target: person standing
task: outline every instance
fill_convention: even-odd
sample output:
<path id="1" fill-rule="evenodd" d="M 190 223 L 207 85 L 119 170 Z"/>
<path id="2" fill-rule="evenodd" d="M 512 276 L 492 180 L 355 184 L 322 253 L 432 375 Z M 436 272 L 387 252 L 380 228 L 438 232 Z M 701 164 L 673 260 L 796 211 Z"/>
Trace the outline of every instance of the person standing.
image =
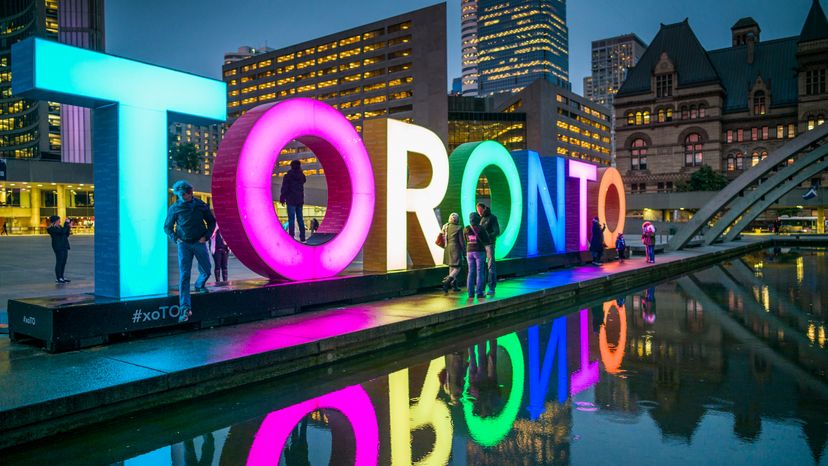
<path id="1" fill-rule="evenodd" d="M 616 242 L 616 246 L 618 258 L 620 262 L 623 262 L 625 258 L 625 253 L 626 245 L 623 233 L 619 233 Z"/>
<path id="2" fill-rule="evenodd" d="M 280 202 L 283 206 L 287 203 L 288 223 L 288 232 L 292 239 L 295 234 L 295 225 L 298 221 L 300 232 L 300 241 L 305 242 L 305 226 L 303 218 L 304 190 L 304 185 L 306 181 L 306 177 L 301 168 L 301 162 L 298 160 L 293 160 L 290 165 L 290 169 L 283 178 L 281 187 Z"/>
<path id="3" fill-rule="evenodd" d="M 592 254 L 593 261 L 592 262 L 593 265 L 599 265 L 603 254 L 604 246 L 603 232 L 607 226 L 600 224 L 599 218 L 597 216 L 593 218 L 592 223 L 591 236 L 589 249 Z"/>
<path id="4" fill-rule="evenodd" d="M 312 236 L 319 228 L 319 223 L 317 219 L 316 218 L 312 218 L 310 222 L 310 230 Z"/>
<path id="5" fill-rule="evenodd" d="M 485 276 L 484 268 L 485 264 L 485 244 L 489 241 L 486 232 L 480 225 L 481 216 L 476 212 L 472 212 L 469 216 L 469 225 L 464 228 L 464 236 L 468 266 L 467 286 L 469 300 L 475 296 L 475 287 L 477 298 L 484 298 L 485 284 L 484 280 Z"/>
<path id="6" fill-rule="evenodd" d="M 4 221 L 2 224 L 2 231 L 0 231 L 0 235 L 4 235 L 8 236 L 9 235 L 8 226 L 6 222 Z"/>
<path id="7" fill-rule="evenodd" d="M 169 208 L 164 226 L 164 231 L 171 240 L 177 244 L 179 273 L 179 322 L 186 322 L 192 314 L 192 310 L 190 294 L 190 283 L 192 263 L 194 256 L 198 264 L 199 275 L 195 283 L 195 291 L 204 293 L 208 291 L 205 286 L 211 270 L 209 254 L 206 243 L 212 236 L 216 226 L 216 220 L 208 205 L 199 199 L 194 198 L 192 185 L 184 180 L 179 180 L 173 186 L 173 191 L 179 199 Z"/>
<path id="8" fill-rule="evenodd" d="M 228 280 L 228 266 L 229 248 L 223 239 L 220 231 L 217 227 L 211 241 L 211 250 L 213 255 L 214 269 L 214 273 L 216 281 L 216 286 L 220 283 L 226 283 Z"/>
<path id="9" fill-rule="evenodd" d="M 460 289 L 457 284 L 457 280 L 462 266 L 462 262 L 465 251 L 465 245 L 462 227 L 459 223 L 459 215 L 456 213 L 450 213 L 449 220 L 443 227 L 442 232 L 445 242 L 444 259 L 444 264 L 449 267 L 449 273 L 443 280 L 442 285 L 444 293 L 447 294 L 450 288 L 457 292 Z"/>
<path id="10" fill-rule="evenodd" d="M 645 247 L 646 263 L 654 263 L 655 229 L 651 222 L 648 221 L 643 223 L 642 228 L 642 234 L 641 238 L 642 242 Z"/>
<path id="11" fill-rule="evenodd" d="M 56 259 L 55 270 L 56 282 L 61 284 L 71 282 L 64 278 L 64 272 L 68 257 L 68 253 L 70 249 L 68 238 L 71 234 L 71 221 L 67 218 L 61 227 L 59 216 L 55 215 L 49 217 L 49 224 L 47 231 L 51 238 L 51 244 Z"/>
<path id="12" fill-rule="evenodd" d="M 495 288 L 497 280 L 495 252 L 496 246 L 496 240 L 500 233 L 500 228 L 497 217 L 492 213 L 489 207 L 482 203 L 478 203 L 476 207 L 478 213 L 481 217 L 480 227 L 486 232 L 488 239 L 484 245 L 486 256 L 487 266 L 487 278 L 489 290 L 487 294 L 491 296 L 495 294 Z"/>

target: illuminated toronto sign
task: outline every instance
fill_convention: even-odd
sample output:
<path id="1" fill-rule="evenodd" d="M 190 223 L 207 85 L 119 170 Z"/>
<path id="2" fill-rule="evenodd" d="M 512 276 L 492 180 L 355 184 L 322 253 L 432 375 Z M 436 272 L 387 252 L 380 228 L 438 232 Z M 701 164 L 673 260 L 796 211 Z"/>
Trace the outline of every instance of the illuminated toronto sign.
<path id="1" fill-rule="evenodd" d="M 608 225 L 603 241 L 611 248 L 624 226 L 625 201 L 622 177 L 615 168 L 601 168 L 581 161 L 523 151 L 511 153 L 495 140 L 461 144 L 449 157 L 439 136 L 423 127 L 390 119 L 366 120 L 362 139 L 342 113 L 324 102 L 300 97 L 251 109 L 232 124 L 221 143 L 213 172 L 213 201 L 224 238 L 244 265 L 265 277 L 299 280 L 333 277 L 343 271 L 362 250 L 366 271 L 387 271 L 441 264 L 443 251 L 433 243 L 441 227 L 436 208 L 444 221 L 450 212 L 460 212 L 464 221 L 476 207 L 478 180 L 485 175 L 490 187 L 492 212 L 499 217 L 502 229 L 494 255 L 499 259 L 586 250 L 588 223 L 594 215 Z M 226 87 L 222 82 L 32 37 L 12 46 L 13 91 L 17 95 L 93 108 L 96 193 L 96 295 L 123 297 L 168 293 L 166 245 L 162 227 L 167 205 L 167 128 L 170 114 L 177 114 L 176 121 L 226 120 Z M 328 187 L 328 206 L 318 232 L 331 235 L 331 240 L 315 246 L 296 242 L 282 229 L 273 204 L 272 172 L 282 148 L 295 139 L 313 151 L 324 168 Z"/>

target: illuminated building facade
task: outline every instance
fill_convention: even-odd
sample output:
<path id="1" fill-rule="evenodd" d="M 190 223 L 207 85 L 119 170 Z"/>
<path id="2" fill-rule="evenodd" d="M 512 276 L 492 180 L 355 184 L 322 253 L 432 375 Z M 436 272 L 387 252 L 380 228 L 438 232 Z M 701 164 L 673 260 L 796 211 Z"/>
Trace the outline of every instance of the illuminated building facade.
<path id="1" fill-rule="evenodd" d="M 189 170 L 192 172 L 204 175 L 211 175 L 220 142 L 223 136 L 225 129 L 225 125 L 221 124 L 215 124 L 207 126 L 200 126 L 187 123 L 174 123 L 170 125 L 169 140 L 169 146 L 170 148 L 184 144 L 192 144 L 198 152 L 200 156 L 200 162 L 199 167 L 195 170 Z M 177 168 L 171 159 L 170 169 Z"/>
<path id="2" fill-rule="evenodd" d="M 5 223 L 11 233 L 44 233 L 46 216 L 55 215 L 76 219 L 76 232 L 90 231 L 94 222 L 93 206 L 94 202 L 92 170 L 91 118 L 89 109 L 49 102 L 13 97 L 11 91 L 11 46 L 28 37 L 35 36 L 94 50 L 104 50 L 104 0 L 5 0 L 0 3 L 0 159 L 6 159 L 8 169 L 5 179 L 0 179 L 0 223 Z"/>
<path id="3" fill-rule="evenodd" d="M 361 134 L 365 120 L 385 116 L 426 126 L 439 135 L 443 141 L 447 141 L 446 102 L 447 63 L 446 54 L 446 4 L 432 6 L 336 33 L 327 36 L 231 62 L 223 65 L 223 77 L 228 86 L 228 124 L 255 106 L 294 97 L 309 97 L 326 102 L 341 111 Z M 279 161 L 278 173 L 283 174 L 288 170 L 291 158 L 303 159 L 303 168 L 308 175 L 324 174 L 324 170 L 312 153 L 303 146 L 297 144 L 286 147 Z"/>
<path id="4" fill-rule="evenodd" d="M 513 93 L 519 91 L 537 79 L 541 78 L 563 87 L 569 87 L 568 62 L 568 29 L 566 23 L 566 9 L 565 0 L 477 0 L 477 62 L 479 95 L 490 95 L 498 93 Z"/>
<path id="5" fill-rule="evenodd" d="M 628 70 L 635 66 L 646 48 L 646 44 L 635 34 L 627 34 L 620 36 L 598 40 L 592 42 L 592 76 L 585 78 L 584 95 L 591 100 L 612 109 L 614 96 L 618 91 L 626 78 Z M 586 82 L 588 78 L 590 88 L 588 92 Z"/>
<path id="6" fill-rule="evenodd" d="M 478 54 L 477 50 L 478 34 L 478 0 L 462 0 L 461 5 L 461 33 L 462 95 L 467 96 L 474 96 L 478 95 Z"/>

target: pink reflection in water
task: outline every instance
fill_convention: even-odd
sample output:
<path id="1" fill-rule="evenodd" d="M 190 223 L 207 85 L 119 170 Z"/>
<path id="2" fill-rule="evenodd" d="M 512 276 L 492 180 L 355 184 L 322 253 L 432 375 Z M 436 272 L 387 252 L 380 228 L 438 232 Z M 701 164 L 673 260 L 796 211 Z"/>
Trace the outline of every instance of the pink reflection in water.
<path id="1" fill-rule="evenodd" d="M 589 317 L 587 309 L 583 309 L 580 313 L 580 364 L 581 370 L 572 373 L 570 383 L 570 392 L 573 396 L 595 384 L 599 381 L 599 365 L 597 361 L 593 362 L 589 362 Z"/>

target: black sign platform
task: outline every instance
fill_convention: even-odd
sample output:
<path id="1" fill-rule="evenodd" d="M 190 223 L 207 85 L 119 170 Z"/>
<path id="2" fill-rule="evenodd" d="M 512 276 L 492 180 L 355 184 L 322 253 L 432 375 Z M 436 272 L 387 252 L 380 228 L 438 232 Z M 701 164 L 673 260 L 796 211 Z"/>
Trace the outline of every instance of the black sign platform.
<path id="1" fill-rule="evenodd" d="M 184 328 L 206 328 L 293 314 L 309 308 L 353 303 L 407 295 L 438 286 L 447 272 L 446 267 L 435 267 L 377 274 L 363 274 L 300 282 L 268 283 L 253 280 L 236 282 L 229 286 L 216 288 L 210 293 L 192 295 L 193 315 L 186 324 L 178 324 L 179 311 L 177 294 L 121 300 L 88 295 L 8 300 L 9 335 L 12 341 L 32 341 L 43 346 L 50 352 L 62 352 L 107 343 L 113 338 L 155 332 L 166 332 Z M 500 277 L 524 275 L 589 261 L 589 253 L 568 253 L 556 255 L 498 261 L 498 273 Z"/>

